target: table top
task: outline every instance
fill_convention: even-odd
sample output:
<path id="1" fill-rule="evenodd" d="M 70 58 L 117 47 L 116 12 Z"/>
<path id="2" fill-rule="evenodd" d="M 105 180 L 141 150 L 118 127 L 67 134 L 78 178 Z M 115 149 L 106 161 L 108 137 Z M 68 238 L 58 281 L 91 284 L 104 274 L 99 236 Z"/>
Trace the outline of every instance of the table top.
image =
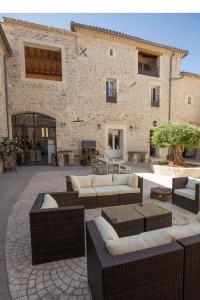
<path id="1" fill-rule="evenodd" d="M 125 205 L 110 207 L 102 209 L 103 213 L 105 213 L 107 217 L 111 220 L 113 224 L 115 224 L 128 221 L 140 219 L 146 217 L 154 216 L 163 214 L 170 213 L 168 210 L 152 202 L 148 202 L 150 203 L 138 204 L 133 204 Z"/>
<path id="2" fill-rule="evenodd" d="M 168 213 L 172 213 L 171 212 L 164 208 L 152 202 L 148 202 L 150 203 L 141 204 L 143 205 L 137 204 L 135 206 L 135 210 L 141 214 L 145 217 L 147 217 L 159 215 Z"/>
<path id="3" fill-rule="evenodd" d="M 108 165 L 118 165 L 125 162 L 123 161 L 125 160 L 113 159 L 99 158 L 97 158 L 97 161 L 104 163 Z"/>
<path id="4" fill-rule="evenodd" d="M 102 209 L 102 210 L 107 217 L 111 220 L 113 224 L 115 224 L 128 221 L 135 220 L 139 219 L 144 218 L 141 214 L 134 209 L 134 205 L 120 205 L 122 206 L 118 206 L 110 207 Z"/>

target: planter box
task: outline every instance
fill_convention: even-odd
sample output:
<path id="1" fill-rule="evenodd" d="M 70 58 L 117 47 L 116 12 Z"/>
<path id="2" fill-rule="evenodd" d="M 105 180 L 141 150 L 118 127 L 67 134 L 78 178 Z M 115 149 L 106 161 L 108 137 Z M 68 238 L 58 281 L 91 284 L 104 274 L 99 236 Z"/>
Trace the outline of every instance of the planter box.
<path id="1" fill-rule="evenodd" d="M 153 165 L 153 169 L 154 173 L 161 175 L 165 175 L 173 177 L 188 177 L 188 176 L 200 178 L 200 166 L 196 167 L 186 167 L 188 168 L 180 167 L 172 167 L 160 165 Z"/>

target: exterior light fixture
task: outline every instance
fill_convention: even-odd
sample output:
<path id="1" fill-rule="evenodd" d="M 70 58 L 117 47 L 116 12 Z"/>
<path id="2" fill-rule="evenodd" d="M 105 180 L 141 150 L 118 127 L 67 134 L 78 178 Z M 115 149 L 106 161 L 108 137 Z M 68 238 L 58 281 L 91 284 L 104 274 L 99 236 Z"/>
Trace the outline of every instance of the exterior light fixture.
<path id="1" fill-rule="evenodd" d="M 129 127 L 131 131 L 133 130 L 133 126 L 131 124 L 130 127 Z"/>
<path id="2" fill-rule="evenodd" d="M 153 126 L 156 127 L 157 125 L 157 121 L 155 119 L 153 122 Z"/>
<path id="3" fill-rule="evenodd" d="M 101 129 L 101 124 L 96 125 L 98 126 L 98 129 Z"/>

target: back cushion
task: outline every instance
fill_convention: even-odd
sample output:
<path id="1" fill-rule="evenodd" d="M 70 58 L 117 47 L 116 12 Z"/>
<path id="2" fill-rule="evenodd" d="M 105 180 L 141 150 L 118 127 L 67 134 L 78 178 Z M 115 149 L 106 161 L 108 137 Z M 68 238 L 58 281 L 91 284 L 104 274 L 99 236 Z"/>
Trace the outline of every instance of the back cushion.
<path id="1" fill-rule="evenodd" d="M 113 174 L 113 184 L 116 185 L 128 185 L 128 182 L 129 174 Z"/>
<path id="2" fill-rule="evenodd" d="M 156 230 L 154 231 L 143 234 L 139 234 L 134 236 L 124 237 L 117 240 L 107 240 L 106 242 L 106 246 L 109 253 L 113 256 L 127 253 L 137 251 L 148 248 L 154 247 L 173 242 L 174 239 L 166 231 L 162 230 Z"/>
<path id="3" fill-rule="evenodd" d="M 43 204 L 42 202 L 41 209 L 54 208 L 58 208 L 58 205 L 55 199 L 49 194 L 45 194 L 44 197 Z"/>
<path id="4" fill-rule="evenodd" d="M 80 191 L 80 185 L 76 177 L 76 176 L 71 175 L 70 177 L 72 184 L 73 191 Z"/>
<path id="5" fill-rule="evenodd" d="M 92 187 L 105 186 L 112 186 L 113 184 L 112 178 L 112 174 L 108 174 L 110 175 L 93 175 L 92 178 Z"/>
<path id="6" fill-rule="evenodd" d="M 92 177 L 92 175 L 88 175 L 86 176 L 75 176 L 78 182 L 79 182 L 80 188 L 86 188 L 91 187 Z"/>
<path id="7" fill-rule="evenodd" d="M 128 183 L 128 185 L 134 188 L 137 188 L 138 186 L 138 176 L 133 174 L 129 174 Z"/>
<path id="8" fill-rule="evenodd" d="M 195 190 L 195 185 L 200 183 L 200 180 L 192 177 L 188 177 L 188 180 L 186 185 L 185 188 Z"/>
<path id="9" fill-rule="evenodd" d="M 104 241 L 110 240 L 114 240 L 119 239 L 119 238 L 114 228 L 101 216 L 100 216 L 95 219 L 95 223 L 99 232 L 101 236 Z"/>

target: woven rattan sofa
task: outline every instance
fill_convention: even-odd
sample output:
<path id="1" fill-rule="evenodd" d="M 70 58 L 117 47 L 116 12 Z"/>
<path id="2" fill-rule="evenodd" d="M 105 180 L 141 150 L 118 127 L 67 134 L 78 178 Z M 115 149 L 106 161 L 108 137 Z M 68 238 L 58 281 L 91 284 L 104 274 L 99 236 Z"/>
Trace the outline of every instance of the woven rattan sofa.
<path id="1" fill-rule="evenodd" d="M 78 196 L 77 192 L 64 192 L 59 193 L 49 193 L 56 201 L 58 205 L 58 208 L 41 209 L 45 193 L 39 193 L 29 214 L 30 218 L 31 246 L 32 248 L 32 264 L 38 264 L 58 260 L 83 256 L 85 255 L 85 246 L 84 223 L 84 207 L 79 205 Z"/>
<path id="2" fill-rule="evenodd" d="M 94 191 L 90 194 L 81 194 L 79 190 L 79 204 L 84 206 L 87 209 L 101 207 L 121 205 L 127 204 L 142 203 L 143 197 L 143 178 L 135 175 L 131 175 L 137 177 L 137 185 L 135 188 L 131 187 L 126 184 L 122 185 L 114 185 L 112 181 L 110 187 L 109 185 L 105 186 L 106 192 L 108 191 L 107 195 L 105 194 L 101 195 L 100 193 L 96 192 L 96 190 L 105 188 L 102 186 L 97 186 L 99 187 L 92 186 L 85 188 L 87 193 L 87 190 Z M 105 178 L 114 178 L 114 176 L 120 176 L 124 178 L 130 174 L 114 174 L 112 175 L 88 175 L 94 178 L 98 179 Z M 73 191 L 74 189 L 72 181 L 72 176 L 66 176 L 66 187 L 67 191 Z M 84 177 L 88 177 L 86 176 L 78 176 L 79 178 Z M 113 192 L 109 192 L 109 189 L 113 190 Z M 85 189 L 82 187 L 81 191 Z"/>
<path id="3" fill-rule="evenodd" d="M 86 222 L 87 259 L 88 279 L 89 286 L 94 300 L 119 300 L 123 299 L 146 300 L 200 300 L 200 224 L 196 223 L 180 226 L 174 226 L 140 234 L 130 237 L 127 243 L 120 238 L 116 237 L 116 232 L 112 232 L 111 228 L 102 227 L 100 220 Z M 140 238 L 148 240 L 149 237 L 150 244 L 157 239 L 157 245 L 146 248 L 137 249 Z M 123 252 L 126 247 L 134 247 L 133 242 L 136 237 L 136 249 L 132 251 Z M 172 238 L 170 243 L 168 236 L 165 236 L 166 232 Z M 159 238 L 164 240 L 159 245 Z M 109 251 L 114 249 L 113 254 Z"/>
<path id="4" fill-rule="evenodd" d="M 111 256 L 107 250 L 104 242 L 98 230 L 94 221 L 88 221 L 86 225 L 87 257 L 88 281 L 93 300 L 128 300 L 132 299 L 137 300 L 183 300 L 183 263 L 184 251 L 183 247 L 176 242 L 156 247 L 119 255 L 115 256 Z"/>
<path id="5" fill-rule="evenodd" d="M 176 177 L 178 178 L 173 178 L 172 187 L 172 203 L 180 207 L 190 211 L 194 213 L 197 213 L 200 209 L 200 181 L 194 178 L 188 177 Z"/>

